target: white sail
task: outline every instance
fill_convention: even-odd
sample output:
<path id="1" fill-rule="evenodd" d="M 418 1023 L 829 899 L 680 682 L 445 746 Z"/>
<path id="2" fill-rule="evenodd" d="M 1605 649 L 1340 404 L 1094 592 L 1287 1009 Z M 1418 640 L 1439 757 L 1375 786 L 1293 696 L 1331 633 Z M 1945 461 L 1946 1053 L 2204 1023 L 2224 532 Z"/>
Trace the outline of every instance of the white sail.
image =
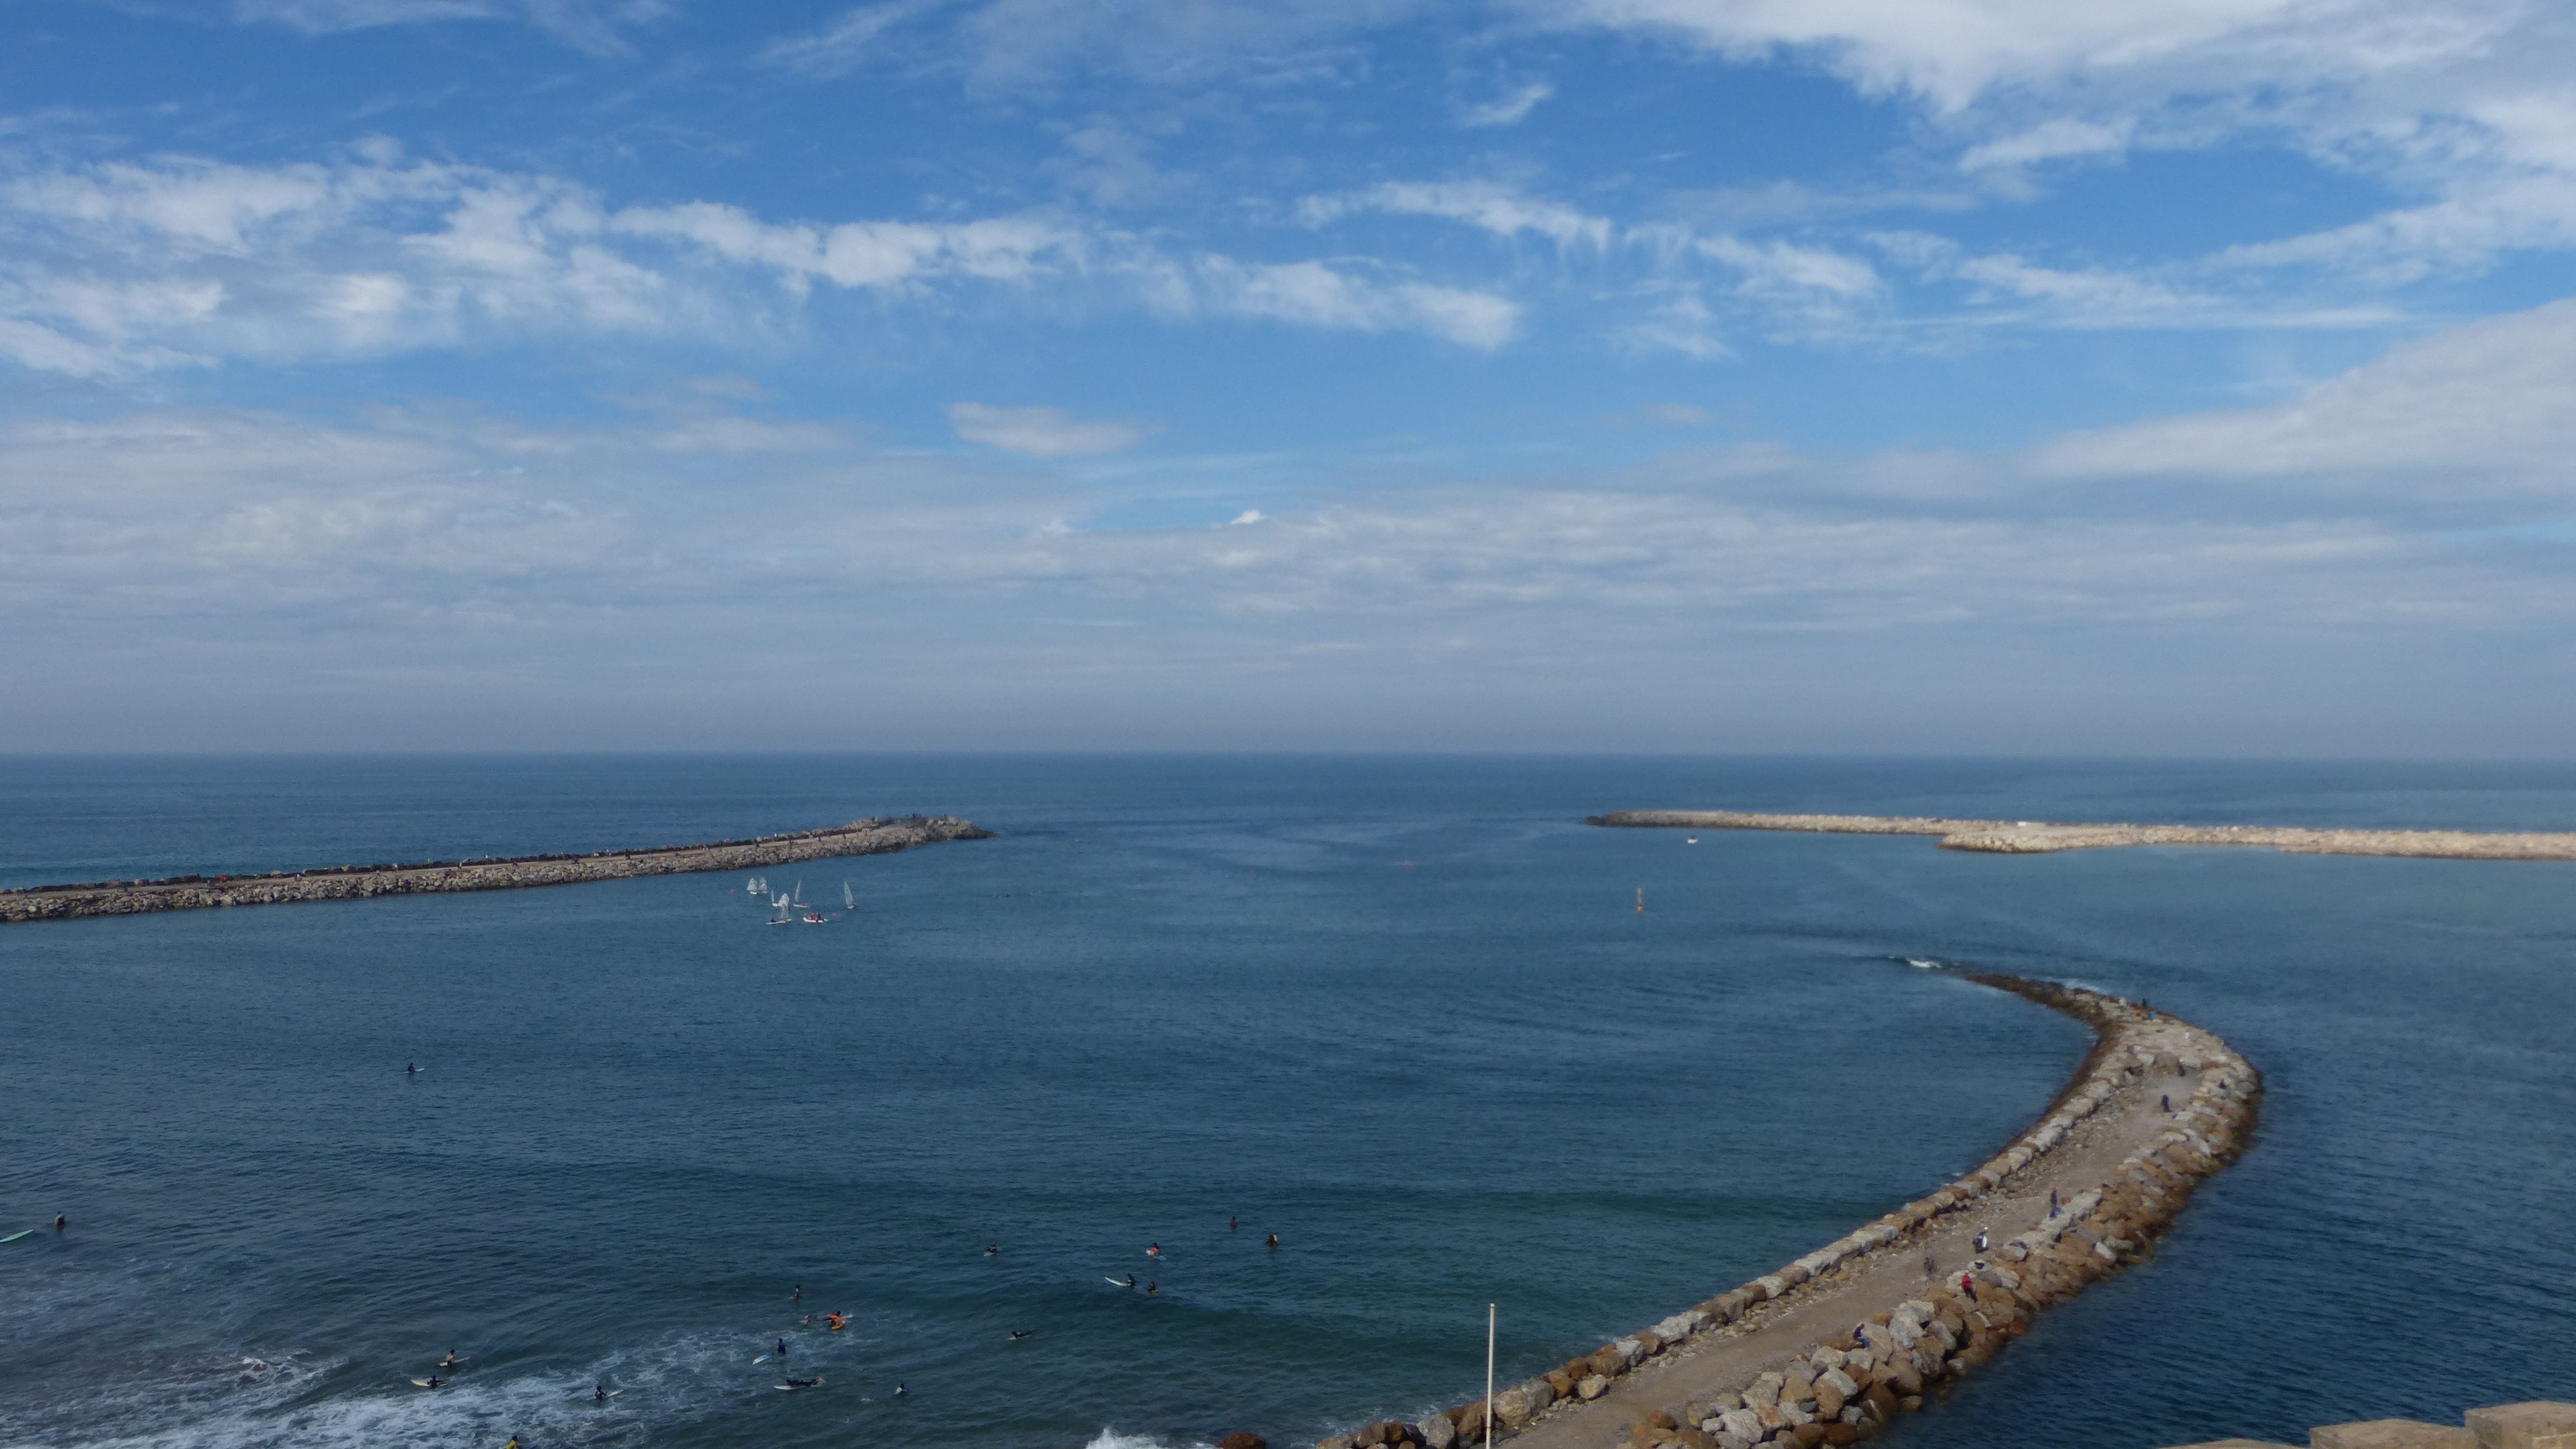
<path id="1" fill-rule="evenodd" d="M 845 880 L 843 887 L 843 891 L 846 910 L 855 911 L 855 899 L 850 884 Z"/>

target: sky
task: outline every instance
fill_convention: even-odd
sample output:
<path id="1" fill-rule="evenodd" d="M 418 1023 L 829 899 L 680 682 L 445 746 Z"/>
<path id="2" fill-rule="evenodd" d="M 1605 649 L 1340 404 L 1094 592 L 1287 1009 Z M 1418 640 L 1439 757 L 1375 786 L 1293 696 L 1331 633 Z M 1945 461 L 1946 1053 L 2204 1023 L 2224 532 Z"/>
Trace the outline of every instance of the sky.
<path id="1" fill-rule="evenodd" d="M 1304 0 L 924 0 L 743 6 L 688 0 L 0 0 L 0 750 L 1386 750 L 2569 758 L 2576 672 L 2576 10 L 2510 0 Z"/>

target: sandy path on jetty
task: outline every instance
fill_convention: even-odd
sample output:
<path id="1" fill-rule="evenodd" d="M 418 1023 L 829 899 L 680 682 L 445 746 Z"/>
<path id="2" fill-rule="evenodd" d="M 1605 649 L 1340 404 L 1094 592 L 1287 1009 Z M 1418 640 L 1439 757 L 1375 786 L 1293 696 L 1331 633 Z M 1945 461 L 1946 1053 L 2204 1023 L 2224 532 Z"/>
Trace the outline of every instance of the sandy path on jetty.
<path id="1" fill-rule="evenodd" d="M 2012 854 L 2137 846 L 2259 846 L 2289 853 L 2488 860 L 2576 860 L 2576 833 L 2499 832 L 2083 823 L 1815 814 L 1786 814 L 1713 810 L 1626 810 L 1586 818 L 1585 824 L 1612 827 L 1731 829 L 1816 833 L 1935 835 L 1944 849 Z"/>
<path id="2" fill-rule="evenodd" d="M 1641 1365 L 1595 1401 L 1559 1404 L 1507 1440 L 1516 1449 L 1603 1449 L 1627 1443 L 1632 1425 L 1645 1414 L 1738 1387 L 1873 1315 L 1891 1312 L 1900 1302 L 1924 1296 L 1930 1285 L 1921 1262 L 1928 1251 L 1952 1281 L 1974 1256 L 1972 1241 L 1982 1227 L 1995 1245 L 2045 1219 L 2052 1186 L 2068 1199 L 2109 1179 L 2123 1160 L 2153 1145 L 2176 1119 L 2159 1107 L 2159 1096 L 2170 1095 L 2179 1106 L 2213 1070 L 2186 1076 L 2146 1077 L 2125 1088 L 2059 1145 L 1980 1203 L 1935 1220 L 1938 1230 L 1876 1252 L 1859 1265 L 1806 1285 L 1716 1334 L 1700 1336 L 1669 1356 Z M 1463 1449 L 1480 1449 L 1480 1438 L 1463 1442 Z"/>

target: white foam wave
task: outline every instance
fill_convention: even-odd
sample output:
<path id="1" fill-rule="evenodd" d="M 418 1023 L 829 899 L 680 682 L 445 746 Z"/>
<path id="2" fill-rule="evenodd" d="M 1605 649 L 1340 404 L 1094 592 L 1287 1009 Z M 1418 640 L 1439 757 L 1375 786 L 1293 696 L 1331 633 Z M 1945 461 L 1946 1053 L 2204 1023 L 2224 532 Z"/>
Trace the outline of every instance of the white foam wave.
<path id="1" fill-rule="evenodd" d="M 1136 1435 L 1122 1434 L 1112 1427 L 1104 1427 L 1101 1432 L 1086 1444 L 1083 1449 L 1176 1449 L 1171 1441 L 1152 1435 Z M 1178 1449 L 1213 1449 L 1204 1443 L 1194 1443 Z"/>

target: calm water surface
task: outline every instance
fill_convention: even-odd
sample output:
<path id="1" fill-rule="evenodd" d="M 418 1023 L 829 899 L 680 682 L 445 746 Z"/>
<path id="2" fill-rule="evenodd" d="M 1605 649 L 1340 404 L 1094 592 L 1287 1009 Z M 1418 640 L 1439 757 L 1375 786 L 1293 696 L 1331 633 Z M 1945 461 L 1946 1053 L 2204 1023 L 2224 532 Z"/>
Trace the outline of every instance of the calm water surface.
<path id="1" fill-rule="evenodd" d="M 2018 859 L 1945 853 L 1918 839 L 1595 830 L 1575 821 L 1605 807 L 1694 804 L 2067 818 L 2576 827 L 2576 772 L 2564 768 L 1634 761 L 786 759 L 0 762 L 0 884 L 674 842 L 914 810 L 969 813 L 1001 838 L 771 873 L 847 914 L 824 928 L 769 929 L 737 877 L 684 876 L 540 891 L 47 924 L 0 931 L 0 1234 L 68 1212 L 73 1229 L 0 1246 L 0 1443 L 22 1445 L 660 1445 L 1183 1446 L 1248 1426 L 1285 1442 L 1465 1398 L 1480 1380 L 1484 1304 L 1501 1303 L 1504 1373 L 1527 1374 L 1797 1255 L 1980 1159 L 2045 1102 L 2086 1045 L 2080 1029 L 2022 1003 L 1894 964 L 1927 955 L 2142 993 L 2229 1036 L 2270 1078 L 2258 1149 L 2204 1191 L 2152 1265 L 2094 1289 L 1889 1443 L 2159 1445 L 2575 1393 L 2576 868 L 2153 850 Z M 759 1354 L 781 1336 L 815 1393 L 783 1394 Z M 472 1360 L 448 1390 L 409 1387 L 450 1346 Z"/>

